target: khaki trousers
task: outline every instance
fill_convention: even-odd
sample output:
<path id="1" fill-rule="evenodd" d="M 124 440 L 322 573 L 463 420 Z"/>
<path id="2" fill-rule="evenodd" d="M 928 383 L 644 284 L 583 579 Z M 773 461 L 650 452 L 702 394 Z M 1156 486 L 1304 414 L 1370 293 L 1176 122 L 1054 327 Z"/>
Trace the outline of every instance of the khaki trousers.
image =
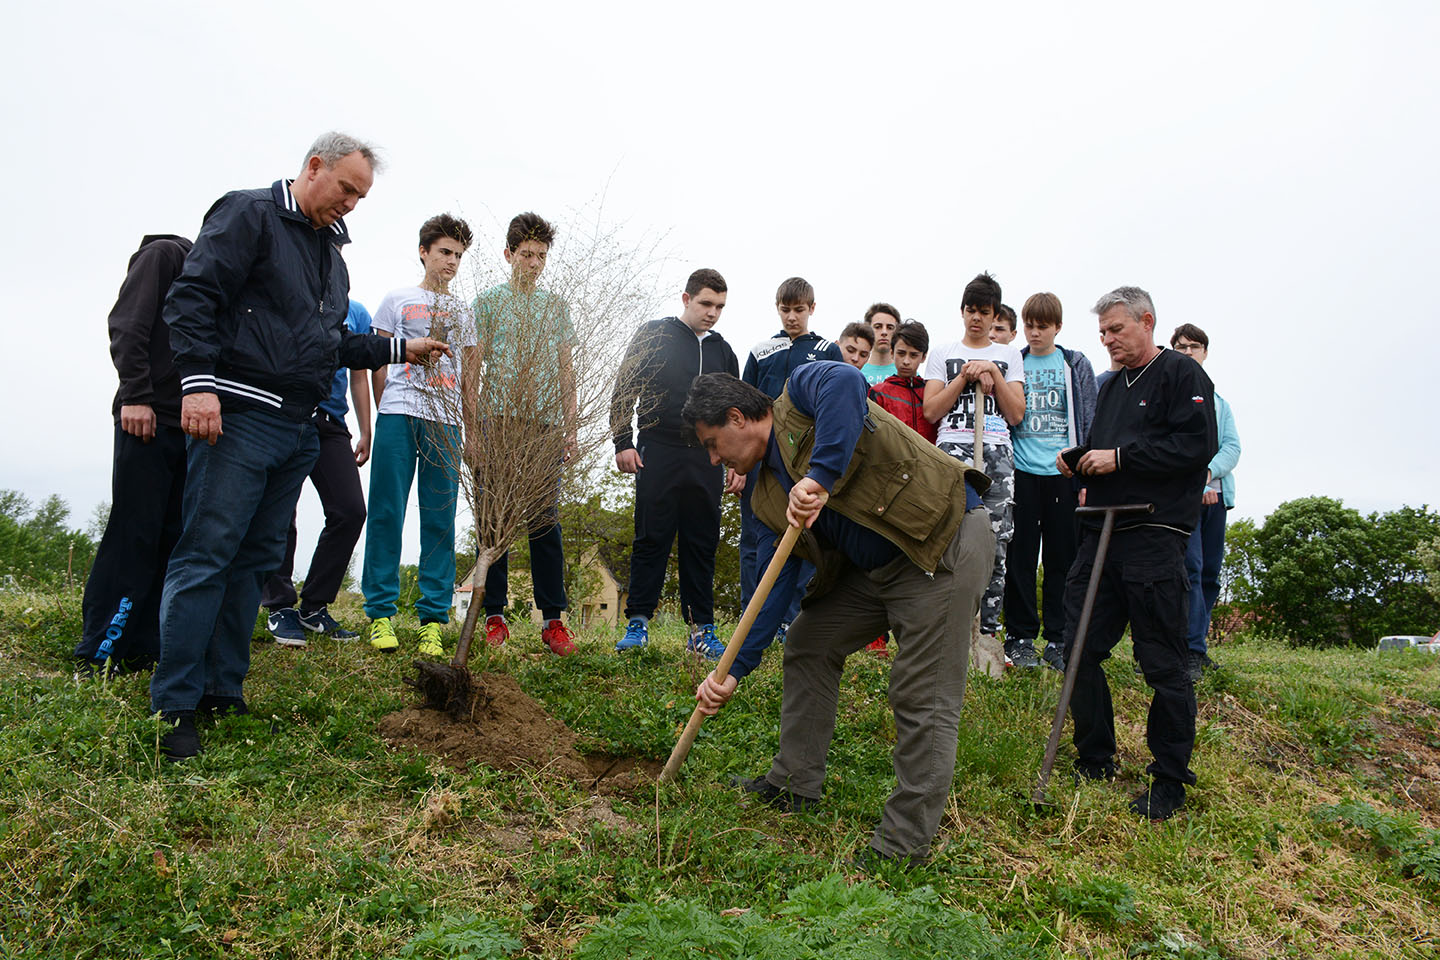
<path id="1" fill-rule="evenodd" d="M 849 570 L 830 592 L 805 607 L 786 633 L 780 745 L 767 778 L 770 784 L 816 800 L 822 795 L 827 755 L 836 722 L 839 686 L 845 659 L 888 629 L 897 641 L 888 694 L 897 729 L 893 760 L 897 780 L 870 845 L 883 856 L 924 858 L 928 853 L 947 801 L 956 760 L 957 733 L 969 658 L 970 627 L 990 576 L 995 544 L 988 513 L 983 507 L 968 511 L 932 577 L 903 556 L 873 571 Z"/>

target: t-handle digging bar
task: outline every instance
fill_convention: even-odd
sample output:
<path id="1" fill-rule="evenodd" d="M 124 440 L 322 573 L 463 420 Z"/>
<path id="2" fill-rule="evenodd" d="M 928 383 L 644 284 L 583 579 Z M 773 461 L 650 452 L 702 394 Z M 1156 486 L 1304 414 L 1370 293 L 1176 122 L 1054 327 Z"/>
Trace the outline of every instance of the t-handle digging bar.
<path id="1" fill-rule="evenodd" d="M 1108 548 L 1117 515 L 1137 513 L 1152 513 L 1155 505 L 1148 503 L 1107 506 L 1084 506 L 1076 508 L 1076 515 L 1104 514 L 1104 518 L 1096 549 L 1093 565 L 1071 650 L 1067 652 L 1066 670 L 1055 717 L 1048 741 L 1036 788 L 1030 800 L 1038 806 L 1046 804 L 1045 792 L 1056 758 L 1060 738 L 1069 706 Z"/>
<path id="2" fill-rule="evenodd" d="M 800 534 L 801 527 L 790 525 L 784 534 L 765 572 L 713 671 L 713 676 L 720 681 L 726 677 L 752 625 L 759 613 Z M 705 716 L 697 705 L 659 777 L 663 783 L 673 780 L 686 759 L 704 721 Z"/>

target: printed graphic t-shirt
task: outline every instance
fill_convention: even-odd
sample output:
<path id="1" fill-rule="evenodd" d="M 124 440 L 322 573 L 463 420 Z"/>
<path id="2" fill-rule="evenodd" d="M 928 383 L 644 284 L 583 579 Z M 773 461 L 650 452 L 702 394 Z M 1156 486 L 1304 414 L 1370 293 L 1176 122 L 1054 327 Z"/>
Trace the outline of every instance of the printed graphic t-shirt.
<path id="1" fill-rule="evenodd" d="M 965 346 L 963 341 L 954 341 L 930 352 L 924 372 L 924 379 L 941 381 L 947 385 L 955 379 L 966 362 L 973 360 L 989 360 L 996 364 L 1007 383 L 1024 382 L 1024 362 L 1018 349 L 1008 344 L 990 343 L 983 347 L 973 348 Z M 966 385 L 955 406 L 941 417 L 937 424 L 937 445 L 948 443 L 972 444 L 974 439 L 974 382 Z M 983 441 L 986 446 L 1011 446 L 1010 427 L 999 412 L 994 395 L 988 393 L 985 398 Z"/>
<path id="2" fill-rule="evenodd" d="M 1026 408 L 1024 419 L 1013 430 L 1015 468 L 1032 474 L 1052 476 L 1059 474 L 1055 461 L 1056 455 L 1069 445 L 1069 414 L 1066 389 L 1066 367 L 1064 356 L 1058 348 L 1044 356 L 1028 355 L 1024 357 Z"/>
<path id="3" fill-rule="evenodd" d="M 403 288 L 388 293 L 373 316 L 372 328 L 405 339 L 426 336 L 436 337 L 450 345 L 453 355 L 430 365 L 403 363 L 389 365 L 386 384 L 376 413 L 382 414 L 403 414 L 421 419 L 459 425 L 460 417 L 458 356 L 460 349 L 475 344 L 475 324 L 470 310 L 458 298 L 448 294 L 436 294 L 416 286 Z"/>

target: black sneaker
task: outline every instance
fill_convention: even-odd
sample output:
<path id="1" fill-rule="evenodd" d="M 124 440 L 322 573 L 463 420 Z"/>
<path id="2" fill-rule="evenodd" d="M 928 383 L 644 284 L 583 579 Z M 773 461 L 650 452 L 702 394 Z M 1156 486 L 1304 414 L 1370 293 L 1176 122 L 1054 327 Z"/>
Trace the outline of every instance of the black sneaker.
<path id="1" fill-rule="evenodd" d="M 304 648 L 307 644 L 305 630 L 302 626 L 298 612 L 292 608 L 281 608 L 270 613 L 267 619 L 267 627 L 277 645 L 298 648 Z"/>
<path id="2" fill-rule="evenodd" d="M 346 628 L 332 617 L 328 612 L 328 607 L 322 607 L 314 611 L 307 611 L 301 610 L 298 615 L 298 622 L 305 630 L 329 636 L 336 639 L 347 640 L 357 639 L 359 634 Z"/>
<path id="3" fill-rule="evenodd" d="M 784 812 L 801 812 L 817 807 L 820 803 L 820 799 L 804 797 L 773 785 L 763 776 L 749 779 L 736 776 L 731 779 L 731 785 L 740 787 L 760 802 Z"/>
<path id="4" fill-rule="evenodd" d="M 1192 684 L 1198 684 L 1202 678 L 1204 669 L 1205 659 L 1204 655 L 1191 652 L 1188 655 L 1186 667 L 1186 673 Z"/>
<path id="5" fill-rule="evenodd" d="M 1215 661 L 1209 657 L 1208 653 L 1203 655 L 1202 654 L 1203 668 L 1208 671 L 1216 671 L 1220 670 L 1220 665 Z"/>
<path id="6" fill-rule="evenodd" d="M 1041 658 L 1044 664 L 1062 673 L 1066 671 L 1066 663 L 1062 644 L 1051 641 L 1046 644 Z"/>
<path id="7" fill-rule="evenodd" d="M 1156 822 L 1168 819 L 1185 805 L 1185 789 L 1183 784 L 1173 781 L 1156 779 L 1149 789 L 1132 800 L 1129 807 L 1132 812 Z"/>
<path id="8" fill-rule="evenodd" d="M 235 697 L 224 697 L 206 694 L 202 696 L 197 705 L 196 713 L 212 721 L 231 716 L 242 716 L 251 714 L 243 698 Z"/>
<path id="9" fill-rule="evenodd" d="M 1102 782 L 1112 782 L 1117 779 L 1119 768 L 1113 761 L 1106 761 L 1095 763 L 1083 763 L 1077 760 L 1074 765 L 1074 780 L 1077 785 L 1083 781 Z"/>
<path id="10" fill-rule="evenodd" d="M 1026 669 L 1037 668 L 1041 666 L 1041 661 L 1035 650 L 1033 639 L 1020 638 L 1013 640 L 1007 641 L 1004 646 L 1005 653 L 1015 668 Z"/>
<path id="11" fill-rule="evenodd" d="M 163 756 L 171 762 L 177 762 L 197 756 L 202 751 L 195 723 L 195 711 L 178 711 L 161 714 L 161 722 L 172 725 L 170 729 L 160 737 L 160 749 Z"/>

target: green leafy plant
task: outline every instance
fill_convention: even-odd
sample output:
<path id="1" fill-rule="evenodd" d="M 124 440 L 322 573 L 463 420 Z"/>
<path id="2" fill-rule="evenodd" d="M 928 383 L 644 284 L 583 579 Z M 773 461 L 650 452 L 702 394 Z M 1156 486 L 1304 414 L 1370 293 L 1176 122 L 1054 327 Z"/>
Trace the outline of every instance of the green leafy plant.
<path id="1" fill-rule="evenodd" d="M 445 958 L 449 960 L 486 960 L 508 956 L 522 949 L 523 945 L 510 931 L 495 921 L 470 913 L 445 916 L 429 924 L 400 950 L 397 956 L 401 958 Z"/>

